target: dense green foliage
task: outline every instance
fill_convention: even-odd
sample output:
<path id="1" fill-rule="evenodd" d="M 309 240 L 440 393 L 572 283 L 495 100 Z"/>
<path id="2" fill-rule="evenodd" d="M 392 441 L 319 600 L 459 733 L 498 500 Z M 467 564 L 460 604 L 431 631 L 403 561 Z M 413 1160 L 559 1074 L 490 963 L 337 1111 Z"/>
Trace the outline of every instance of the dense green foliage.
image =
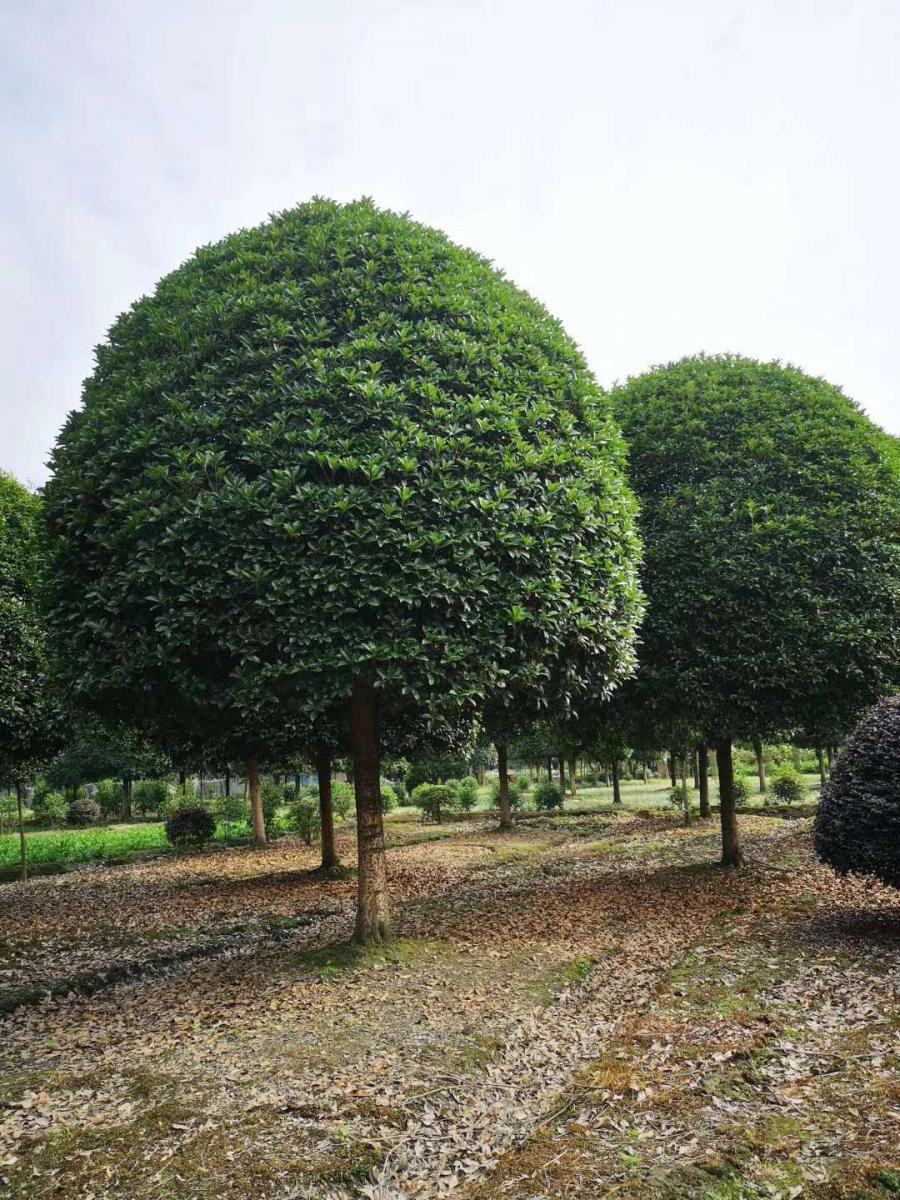
<path id="1" fill-rule="evenodd" d="M 213 838 L 216 830 L 216 822 L 211 813 L 205 808 L 198 805 L 179 808 L 165 823 L 166 838 L 175 846 L 201 845 Z"/>
<path id="2" fill-rule="evenodd" d="M 900 887 L 900 695 L 881 700 L 861 721 L 843 749 L 823 790 L 814 830 L 815 849 L 821 859 L 841 873 L 854 872 L 875 875 L 893 887 Z"/>
<path id="3" fill-rule="evenodd" d="M 641 530 L 645 546 L 643 581 L 649 602 L 642 637 L 639 693 L 649 712 L 662 706 L 673 719 L 687 720 L 711 738 L 769 736 L 797 729 L 844 727 L 897 676 L 900 663 L 900 468 L 897 444 L 875 427 L 839 389 L 792 368 L 727 356 L 684 359 L 632 380 L 613 395 L 630 449 L 632 478 L 642 504 Z"/>
<path id="4" fill-rule="evenodd" d="M 777 802 L 786 804 L 801 803 L 807 798 L 807 791 L 806 784 L 800 773 L 791 766 L 785 766 L 780 768 L 770 780 L 769 789 L 772 799 Z"/>
<path id="5" fill-rule="evenodd" d="M 556 782 L 548 779 L 540 779 L 534 787 L 533 796 L 534 804 L 538 810 L 548 810 L 561 808 L 564 800 L 562 789 Z"/>
<path id="6" fill-rule="evenodd" d="M 378 685 L 385 706 L 471 705 L 523 670 L 536 688 L 555 671 L 562 692 L 579 687 L 568 663 L 590 664 L 592 677 L 615 681 L 630 667 L 637 592 L 632 498 L 623 480 L 621 440 L 578 350 L 544 309 L 477 256 L 431 230 L 362 202 L 344 206 L 317 200 L 199 251 L 114 324 L 85 388 L 83 409 L 71 416 L 57 444 L 47 496 L 55 566 L 54 630 L 67 649 L 67 679 L 78 700 L 106 715 L 127 710 L 171 745 L 187 736 L 247 754 L 269 754 L 304 744 L 308 714 L 345 701 L 355 680 L 366 675 Z"/>
<path id="7" fill-rule="evenodd" d="M 472 776 L 466 776 L 461 779 L 454 781 L 453 785 L 456 795 L 456 803 L 461 810 L 467 812 L 472 810 L 476 805 L 478 798 L 478 780 Z"/>
<path id="8" fill-rule="evenodd" d="M 444 816 L 457 807 L 457 799 L 455 789 L 449 784 L 443 784 L 421 783 L 414 789 L 411 797 L 413 805 L 419 808 L 423 815 L 423 819 L 441 823 Z"/>
<path id="9" fill-rule="evenodd" d="M 89 826 L 97 823 L 101 815 L 100 806 L 93 800 L 86 798 L 77 798 L 69 804 L 67 812 L 67 823 L 73 826 Z"/>

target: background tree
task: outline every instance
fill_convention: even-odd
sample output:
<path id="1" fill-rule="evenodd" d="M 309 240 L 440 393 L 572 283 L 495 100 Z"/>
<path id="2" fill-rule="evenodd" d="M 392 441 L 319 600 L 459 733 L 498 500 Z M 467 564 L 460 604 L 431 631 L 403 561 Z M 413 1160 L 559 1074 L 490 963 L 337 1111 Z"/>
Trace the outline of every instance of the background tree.
<path id="1" fill-rule="evenodd" d="M 171 765 L 166 757 L 137 732 L 121 724 L 105 724 L 89 717 L 68 721 L 65 731 L 63 748 L 45 768 L 47 781 L 55 788 L 76 789 L 84 783 L 116 778 L 122 783 L 120 817 L 124 820 L 131 818 L 131 785 L 135 779 L 160 777 L 169 773 Z"/>
<path id="2" fill-rule="evenodd" d="M 68 685 L 100 713 L 127 711 L 162 744 L 180 726 L 219 736 L 252 765 L 276 737 L 287 749 L 301 745 L 304 720 L 342 704 L 349 710 L 360 860 L 357 939 L 378 940 L 388 932 L 388 906 L 379 785 L 380 721 L 438 703 L 474 709 L 525 661 L 573 661 L 589 649 L 610 679 L 629 665 L 637 599 L 635 528 L 619 435 L 577 348 L 542 307 L 475 254 L 455 246 L 441 234 L 362 201 L 344 206 L 317 200 L 200 250 L 114 324 L 85 388 L 83 409 L 71 415 L 56 447 L 47 495 L 55 558 L 54 631 L 69 649 Z"/>
<path id="3" fill-rule="evenodd" d="M 630 445 L 632 477 L 642 505 L 641 528 L 646 551 L 643 580 L 648 599 L 640 657 L 639 685 L 642 697 L 661 697 L 674 715 L 702 731 L 717 750 L 725 865 L 740 865 L 742 857 L 733 797 L 733 739 L 773 739 L 827 713 L 830 724 L 845 725 L 896 678 L 900 661 L 900 469 L 896 442 L 874 426 L 838 388 L 788 367 L 731 356 L 697 357 L 656 369 L 615 390 L 615 405 Z"/>

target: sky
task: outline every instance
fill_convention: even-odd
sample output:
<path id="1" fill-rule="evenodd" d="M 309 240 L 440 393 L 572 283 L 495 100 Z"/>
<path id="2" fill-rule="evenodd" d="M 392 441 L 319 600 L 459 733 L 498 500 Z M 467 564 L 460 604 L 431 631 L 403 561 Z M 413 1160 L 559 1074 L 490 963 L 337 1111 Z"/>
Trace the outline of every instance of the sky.
<path id="1" fill-rule="evenodd" d="M 688 353 L 727 351 L 786 361 L 840 385 L 886 428 L 900 434 L 900 155 L 900 1 L 887 0 L 242 0 L 0 0 L 0 362 L 0 466 L 35 485 L 45 481 L 48 453 L 92 366 L 94 348 L 118 314 L 201 245 L 317 194 L 345 201 L 362 195 L 435 226 L 486 255 L 562 320 L 604 386 Z"/>

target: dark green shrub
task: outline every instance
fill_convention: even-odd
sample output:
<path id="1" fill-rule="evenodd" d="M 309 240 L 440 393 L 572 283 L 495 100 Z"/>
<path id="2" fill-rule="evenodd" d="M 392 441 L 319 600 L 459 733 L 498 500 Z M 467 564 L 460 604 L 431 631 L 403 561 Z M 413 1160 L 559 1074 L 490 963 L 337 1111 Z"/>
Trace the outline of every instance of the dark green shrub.
<path id="1" fill-rule="evenodd" d="M 168 793 L 168 789 L 165 781 L 157 779 L 146 779 L 137 781 L 133 784 L 133 803 L 136 808 L 143 816 L 147 816 L 150 812 L 159 812 L 166 800 Z"/>
<path id="2" fill-rule="evenodd" d="M 671 806 L 680 812 L 682 812 L 690 806 L 690 791 L 682 785 L 672 789 L 668 796 L 668 800 Z"/>
<path id="3" fill-rule="evenodd" d="M 808 794 L 805 782 L 800 774 L 792 766 L 783 766 L 775 773 L 770 782 L 770 793 L 773 800 L 779 803 L 790 804 L 803 802 Z"/>
<path id="4" fill-rule="evenodd" d="M 277 830 L 276 820 L 279 810 L 285 805 L 285 794 L 283 786 L 279 784 L 270 776 L 264 776 L 260 783 L 260 797 L 267 836 Z"/>
<path id="5" fill-rule="evenodd" d="M 422 783 L 415 788 L 412 794 L 412 803 L 422 811 L 423 819 L 441 823 L 444 816 L 456 806 L 456 796 L 453 788 L 447 784 Z"/>
<path id="6" fill-rule="evenodd" d="M 823 788 L 814 830 L 814 846 L 819 858 L 840 873 L 872 874 L 893 887 L 900 887 L 900 695 L 880 700 L 857 726 L 834 765 L 831 778 Z"/>
<path id="7" fill-rule="evenodd" d="M 216 827 L 215 819 L 206 808 L 196 805 L 179 808 L 165 823 L 166 838 L 174 845 L 202 845 L 214 836 Z"/>
<path id="8" fill-rule="evenodd" d="M 476 777 L 468 776 L 460 780 L 454 781 L 452 785 L 456 793 L 457 806 L 463 811 L 468 812 L 475 808 L 478 797 L 478 783 Z"/>
<path id="9" fill-rule="evenodd" d="M 548 810 L 561 808 L 564 798 L 562 790 L 556 782 L 549 779 L 542 779 L 535 785 L 533 797 L 536 808 L 540 810 Z"/>
<path id="10" fill-rule="evenodd" d="M 743 776 L 735 775 L 733 783 L 734 799 L 736 808 L 742 808 L 746 806 L 750 796 L 750 789 L 746 780 Z"/>
<path id="11" fill-rule="evenodd" d="M 99 806 L 104 816 L 118 815 L 121 811 L 122 801 L 122 787 L 118 780 L 107 778 L 99 781 L 95 788 L 93 799 Z"/>
<path id="12" fill-rule="evenodd" d="M 332 802 L 334 815 L 342 820 L 346 819 L 353 811 L 355 806 L 355 799 L 353 785 L 345 782 L 332 781 Z M 318 797 L 318 788 L 315 793 Z"/>
<path id="13" fill-rule="evenodd" d="M 509 795 L 511 808 L 517 810 L 522 807 L 525 795 L 529 786 L 529 780 L 524 776 L 509 780 Z M 497 808 L 500 798 L 500 787 L 499 780 L 495 779 L 491 782 L 489 794 L 492 806 Z"/>
<path id="14" fill-rule="evenodd" d="M 392 785 L 396 795 L 398 806 L 406 806 L 408 802 L 408 793 L 403 779 L 398 779 L 392 781 Z"/>
<path id="15" fill-rule="evenodd" d="M 296 828 L 306 845 L 310 845 L 318 838 L 320 831 L 320 818 L 318 788 L 301 789 L 293 804 Z"/>
<path id="16" fill-rule="evenodd" d="M 34 799 L 33 808 L 36 819 L 42 823 L 51 826 L 57 826 L 66 824 L 69 806 L 65 796 L 58 792 L 45 792 L 38 798 Z"/>
<path id="17" fill-rule="evenodd" d="M 464 776 L 467 771 L 466 761 L 460 756 L 446 756 L 420 761 L 412 764 L 408 769 L 405 779 L 406 791 L 411 795 L 421 783 L 441 783 Z"/>
<path id="18" fill-rule="evenodd" d="M 99 806 L 92 800 L 84 798 L 78 798 L 69 805 L 66 817 L 68 824 L 75 826 L 87 826 L 95 824 L 99 819 L 101 814 Z"/>

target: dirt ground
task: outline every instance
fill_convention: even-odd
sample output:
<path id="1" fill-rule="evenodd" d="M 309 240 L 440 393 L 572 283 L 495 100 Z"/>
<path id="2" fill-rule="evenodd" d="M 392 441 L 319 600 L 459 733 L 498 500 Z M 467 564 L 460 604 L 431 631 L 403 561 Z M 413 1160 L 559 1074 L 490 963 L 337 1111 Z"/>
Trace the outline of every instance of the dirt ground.
<path id="1" fill-rule="evenodd" d="M 288 841 L 264 851 L 231 849 L 124 867 L 93 868 L 0 889 L 0 1070 L 0 1194 L 7 1197 L 152 1200 L 433 1197 L 451 1193 L 469 1200 L 613 1197 L 637 1198 L 883 1200 L 900 1193 L 900 895 L 869 881 L 838 879 L 812 862 L 808 822 L 748 816 L 743 825 L 751 866 L 738 874 L 716 869 L 717 829 L 710 823 L 682 829 L 671 816 L 600 815 L 529 820 L 503 836 L 485 821 L 445 827 L 391 824 L 390 868 L 396 943 L 379 952 L 349 949 L 355 882 L 318 879 L 315 851 Z M 352 840 L 339 844 L 345 862 L 353 863 Z"/>

